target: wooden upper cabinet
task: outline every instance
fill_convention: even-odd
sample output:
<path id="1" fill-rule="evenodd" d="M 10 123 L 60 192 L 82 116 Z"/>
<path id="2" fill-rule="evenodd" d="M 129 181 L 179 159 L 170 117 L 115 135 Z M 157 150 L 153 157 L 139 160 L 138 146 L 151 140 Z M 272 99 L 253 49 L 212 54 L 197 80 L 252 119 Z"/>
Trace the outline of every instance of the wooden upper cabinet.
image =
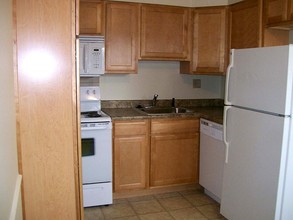
<path id="1" fill-rule="evenodd" d="M 264 4 L 266 19 L 266 24 L 271 24 L 288 20 L 288 7 L 289 1 L 287 0 L 264 0 Z"/>
<path id="2" fill-rule="evenodd" d="M 235 4 L 230 7 L 230 48 L 232 49 L 247 48 L 251 48 L 258 47 L 262 46 L 262 13 L 261 0 L 249 0 L 241 2 Z"/>
<path id="3" fill-rule="evenodd" d="M 293 25 L 293 0 L 264 0 L 265 21 L 266 25 L 270 27 L 281 27 L 286 28 L 291 30 Z"/>
<path id="4" fill-rule="evenodd" d="M 211 74 L 216 74 L 223 75 L 226 69 L 228 58 L 228 47 L 227 43 L 228 35 L 228 12 L 226 7 L 213 7 L 209 8 L 203 8 L 195 9 L 192 16 L 193 22 L 193 44 L 192 51 L 191 62 L 187 62 L 185 61 L 180 64 L 181 73 Z"/>
<path id="5" fill-rule="evenodd" d="M 138 41 L 139 25 L 139 4 L 131 3 L 116 3 L 112 2 L 106 4 L 106 42 L 105 57 L 106 55 L 105 68 L 107 73 L 137 73 L 138 53 L 138 49 L 139 45 Z"/>
<path id="6" fill-rule="evenodd" d="M 103 2 L 95 1 L 80 1 L 80 3 L 79 8 L 80 6 L 79 15 L 79 22 L 80 34 L 89 35 L 103 35 L 104 33 L 104 4 Z"/>
<path id="7" fill-rule="evenodd" d="M 189 8 L 180 7 L 153 5 L 142 5 L 141 12 L 141 49 L 140 53 L 141 59 L 160 60 L 186 60 L 189 54 L 188 50 Z"/>

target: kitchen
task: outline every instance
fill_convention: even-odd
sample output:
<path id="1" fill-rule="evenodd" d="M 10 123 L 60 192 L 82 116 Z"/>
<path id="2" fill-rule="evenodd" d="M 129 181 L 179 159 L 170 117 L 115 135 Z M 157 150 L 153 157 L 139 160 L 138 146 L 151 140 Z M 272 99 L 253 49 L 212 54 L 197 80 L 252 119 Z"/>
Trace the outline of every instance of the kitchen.
<path id="1" fill-rule="evenodd" d="M 49 106 L 41 100 L 44 98 L 37 99 L 35 100 L 45 105 L 45 108 L 41 108 L 41 109 L 36 108 L 33 112 L 40 114 L 40 115 L 46 113 L 50 114 L 50 118 L 46 119 L 47 118 L 43 118 L 43 123 L 50 124 L 52 120 L 54 121 L 58 121 L 57 113 L 64 119 L 64 123 L 68 126 L 68 125 L 72 127 L 76 126 L 74 121 L 72 122 L 68 115 L 77 115 L 73 113 L 75 111 L 70 109 L 72 108 L 68 108 L 67 104 L 72 105 L 68 103 L 63 103 L 65 97 L 67 101 L 68 100 L 72 100 L 73 104 L 75 102 L 71 91 L 72 82 L 74 85 L 74 81 L 75 80 L 71 81 L 71 74 L 67 74 L 69 75 L 64 76 L 64 78 L 59 78 L 58 81 L 61 80 L 60 81 L 64 80 L 62 85 L 61 84 L 61 83 L 56 82 L 55 88 L 65 91 L 63 93 L 64 97 L 61 97 L 56 100 L 57 99 L 54 98 L 59 96 L 59 94 L 52 90 L 49 90 L 50 94 L 46 94 L 46 92 L 39 94 L 43 97 L 46 97 L 46 101 L 50 102 L 51 103 L 58 103 L 61 105 L 57 107 L 55 109 L 54 106 Z M 215 80 L 212 76 L 202 77 L 196 77 L 196 76 L 193 78 L 197 79 L 201 79 L 202 81 L 202 89 L 196 89 L 190 88 L 188 85 L 188 88 L 192 90 L 192 94 L 194 90 L 200 92 L 197 94 L 201 94 L 204 96 L 196 95 L 195 95 L 190 98 L 223 98 L 223 79 L 217 76 Z M 63 133 L 62 137 L 58 136 L 57 140 L 61 142 L 59 143 L 67 143 L 68 140 L 71 144 L 72 142 L 76 142 L 70 138 L 72 136 L 71 132 L 77 133 L 79 131 L 73 130 L 73 131 L 68 128 L 68 130 L 63 131 L 57 129 L 57 127 L 49 127 L 48 130 L 52 129 L 53 132 L 54 129 L 54 133 L 58 133 L 59 134 Z M 153 89 L 150 91 L 148 91 L 144 93 L 142 98 L 145 99 L 151 99 L 154 93 L 158 93 L 162 99 L 170 99 L 174 97 L 177 98 L 174 93 L 173 95 L 168 96 L 167 92 L 163 90 L 159 91 L 153 91 Z M 170 65 L 169 67 L 168 64 L 161 64 L 167 66 L 165 69 L 164 67 L 162 72 L 166 71 L 166 72 L 170 70 L 171 68 L 173 72 L 173 67 L 179 69 L 179 64 L 175 62 L 169 61 L 168 61 Z M 24 103 L 27 97 L 27 95 L 30 90 L 26 87 L 21 87 L 19 91 L 24 92 L 23 97 L 22 96 Z M 59 173 L 56 178 L 60 178 L 62 179 L 67 175 L 69 170 L 71 170 L 69 173 L 73 172 L 72 168 L 68 167 L 68 169 L 65 173 L 64 171 L 60 172 L 60 176 Z M 141 76 L 139 74 L 136 76 L 117 76 L 117 80 L 122 80 L 121 77 L 124 80 L 128 80 L 129 78 L 133 78 Z M 37 81 L 32 82 L 35 87 L 36 85 L 36 89 L 40 89 L 42 92 L 44 88 L 40 87 L 40 85 L 41 79 L 37 79 L 39 80 Z M 151 68 L 153 67 L 148 67 L 148 61 L 143 61 L 140 65 L 141 65 L 141 67 L 147 69 L 147 68 Z M 46 146 L 50 147 L 51 146 L 55 146 L 55 140 L 50 139 L 50 143 L 52 144 L 47 143 L 43 143 Z M 54 204 L 50 203 L 50 198 L 54 201 L 54 195 L 50 195 L 52 196 L 46 199 L 49 204 L 53 210 Z M 74 189 L 75 187 L 71 184 L 73 183 L 62 183 L 64 184 L 68 184 L 68 188 L 71 192 L 75 191 Z M 68 147 L 67 152 L 57 152 L 61 155 L 68 155 L 73 150 L 69 148 Z M 35 131 L 31 130 L 32 133 L 37 132 L 34 134 L 39 134 L 40 130 L 39 131 L 39 126 L 43 126 L 40 124 L 36 124 L 34 125 L 38 127 Z M 110 96 L 112 97 L 105 97 L 105 99 L 124 99 L 124 97 Z M 50 168 L 49 171 L 51 171 L 51 176 L 55 172 L 54 170 L 54 166 L 50 165 L 50 166 L 46 168 Z M 68 206 L 64 208 L 70 209 L 75 206 L 74 203 L 67 204 Z M 62 39 L 62 35 L 53 35 L 53 39 Z M 60 202 L 55 204 L 56 206 L 64 207 L 64 204 L 60 201 L 62 200 L 57 200 Z M 211 81 L 215 84 L 217 88 L 213 91 L 213 86 L 210 86 L 209 83 Z M 55 112 L 58 110 L 55 110 L 61 108 L 65 107 L 64 110 L 65 111 L 66 109 L 66 113 L 64 112 L 63 111 L 59 112 Z M 68 31 L 64 34 L 69 37 L 72 37 L 70 31 L 66 30 L 66 31 Z M 161 61 L 155 61 L 157 62 L 150 61 L 155 65 L 160 65 Z M 66 161 L 70 164 L 72 161 L 71 157 L 68 157 Z M 62 185 L 56 185 L 57 189 L 63 189 Z M 51 41 L 50 36 L 49 34 L 47 38 L 46 38 L 49 43 Z M 31 112 L 31 110 L 26 108 L 21 111 L 27 111 Z M 26 132 L 25 127 L 20 127 L 23 129 L 20 131 Z M 189 85 L 191 85 L 191 83 L 188 78 L 184 80 L 188 81 Z M 30 125 L 30 121 L 25 122 L 27 126 Z M 184 77 L 178 74 L 176 77 L 182 78 Z M 71 175 L 67 177 L 69 178 L 67 179 L 73 180 Z M 54 10 L 61 10 L 61 5 L 60 8 L 54 8 Z M 57 155 L 50 155 L 54 158 L 59 158 L 55 156 Z M 42 170 L 47 170 L 48 172 L 48 169 L 46 169 L 41 166 Z M 52 183 L 55 183 L 56 180 L 52 179 Z M 63 69 L 63 71 L 70 71 L 67 69 Z M 78 198 L 71 198 L 72 200 L 73 201 Z M 42 142 L 43 141 L 39 140 L 39 144 L 41 144 Z M 101 79 L 101 87 L 102 85 L 103 79 Z M 46 187 L 50 188 L 50 184 L 46 186 Z M 71 15 L 66 14 L 67 16 L 66 18 Z M 67 49 L 71 47 L 67 45 Z M 55 114 L 51 114 L 53 110 Z M 34 118 L 31 118 L 27 120 L 32 120 Z M 60 17 L 55 18 L 60 20 Z M 63 21 L 66 22 L 70 22 L 67 20 Z M 44 85 L 49 86 L 49 83 Z M 34 187 L 38 188 L 36 184 Z M 62 213 L 56 212 L 60 215 Z M 112 77 L 116 80 L 115 76 Z M 69 5 L 67 5 L 63 7 L 67 7 Z M 57 64 L 63 67 L 63 66 L 59 64 L 61 63 Z M 52 84 L 52 81 L 48 82 Z M 103 87 L 102 89 L 102 95 L 103 93 Z M 134 93 L 137 93 L 136 89 Z M 63 138 L 65 137 L 69 138 L 70 139 Z M 61 31 L 65 31 L 65 30 L 59 30 Z M 218 81 L 219 83 L 221 85 L 218 85 Z M 146 65 L 146 68 L 145 67 L 144 65 Z M 193 79 L 192 75 L 191 78 Z M 74 218 L 73 216 L 70 217 Z M 189 76 L 186 77 L 189 78 Z M 61 125 L 64 126 L 64 124 Z M 29 163 L 28 166 L 30 166 Z M 177 73 L 180 71 L 176 72 Z M 33 125 L 32 123 L 31 126 Z M 23 133 L 26 134 L 28 133 Z M 50 210 L 52 209 L 47 209 Z M 51 212 L 53 211 L 48 211 Z"/>

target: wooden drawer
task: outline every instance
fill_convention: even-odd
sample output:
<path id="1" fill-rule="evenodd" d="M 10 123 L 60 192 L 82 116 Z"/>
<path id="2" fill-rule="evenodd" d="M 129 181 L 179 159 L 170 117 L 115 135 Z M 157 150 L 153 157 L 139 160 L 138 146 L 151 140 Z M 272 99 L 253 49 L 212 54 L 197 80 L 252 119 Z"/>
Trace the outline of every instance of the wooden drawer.
<path id="1" fill-rule="evenodd" d="M 167 134 L 174 133 L 189 133 L 198 132 L 199 130 L 199 119 L 181 119 L 175 118 L 177 119 L 152 119 L 151 122 L 151 134 L 162 134 L 169 133 Z"/>
<path id="2" fill-rule="evenodd" d="M 134 120 L 124 121 L 120 120 L 122 121 L 114 121 L 114 135 L 115 137 L 120 136 L 127 136 L 142 135 L 146 135 L 148 132 L 148 120 Z"/>

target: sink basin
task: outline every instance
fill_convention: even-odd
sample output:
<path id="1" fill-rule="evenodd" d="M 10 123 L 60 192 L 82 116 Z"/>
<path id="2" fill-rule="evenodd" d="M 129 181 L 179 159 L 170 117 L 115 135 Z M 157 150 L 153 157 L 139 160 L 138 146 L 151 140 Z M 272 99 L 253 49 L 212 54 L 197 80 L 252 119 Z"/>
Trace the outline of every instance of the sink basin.
<path id="1" fill-rule="evenodd" d="M 144 108 L 140 108 L 139 110 L 151 115 L 160 114 L 178 114 L 187 113 L 191 113 L 194 111 L 184 108 L 167 107 L 146 107 Z"/>

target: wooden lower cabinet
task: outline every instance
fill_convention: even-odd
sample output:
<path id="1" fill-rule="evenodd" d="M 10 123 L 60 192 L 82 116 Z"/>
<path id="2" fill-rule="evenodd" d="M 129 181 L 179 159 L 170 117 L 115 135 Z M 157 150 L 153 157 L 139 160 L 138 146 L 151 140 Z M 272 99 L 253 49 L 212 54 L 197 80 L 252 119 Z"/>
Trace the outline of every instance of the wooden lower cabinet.
<path id="1" fill-rule="evenodd" d="M 153 119 L 151 125 L 151 146 L 150 179 L 150 185 L 151 187 L 172 185 L 177 184 L 198 183 L 199 141 L 199 135 L 198 131 L 199 123 L 198 119 Z"/>
<path id="2" fill-rule="evenodd" d="M 149 120 L 122 120 L 120 121 L 114 121 L 114 134 L 113 143 L 114 151 L 113 149 L 114 157 L 114 192 L 119 192 L 127 190 L 138 189 L 143 189 L 148 186 L 149 154 Z"/>
<path id="3" fill-rule="evenodd" d="M 114 175 L 114 193 L 134 192 L 132 190 L 147 190 L 151 188 L 166 186 L 166 187 L 179 184 L 189 184 L 198 183 L 199 169 L 198 170 L 199 158 L 199 120 L 193 118 L 189 119 L 167 118 L 168 119 L 134 120 L 118 120 L 114 121 L 113 137 Z"/>

